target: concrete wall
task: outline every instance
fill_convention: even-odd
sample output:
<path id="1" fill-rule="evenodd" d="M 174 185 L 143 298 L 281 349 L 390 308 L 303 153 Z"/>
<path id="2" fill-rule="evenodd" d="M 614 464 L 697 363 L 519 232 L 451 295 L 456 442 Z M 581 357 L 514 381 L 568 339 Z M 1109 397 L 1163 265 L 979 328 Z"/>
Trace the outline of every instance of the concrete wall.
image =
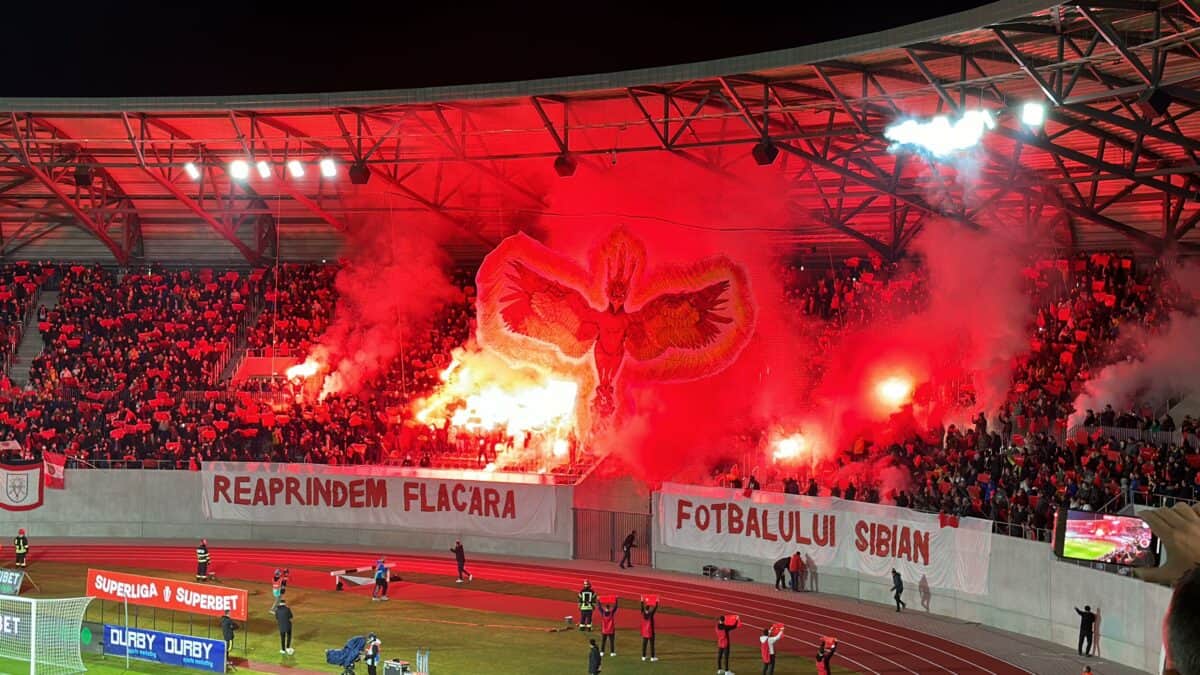
<path id="1" fill-rule="evenodd" d="M 45 504 L 34 512 L 0 511 L 0 533 L 26 527 L 31 537 L 56 537 L 182 539 L 208 538 L 261 543 L 280 542 L 362 546 L 390 550 L 437 550 L 451 546 L 457 533 L 363 527 L 349 528 L 304 524 L 268 525 L 207 520 L 203 515 L 201 474 L 181 471 L 77 470 L 68 472 L 68 490 L 45 490 Z M 980 597 L 936 588 L 928 590 L 928 611 L 1075 647 L 1079 627 L 1073 607 L 1090 604 L 1100 612 L 1100 647 L 1103 657 L 1140 669 L 1156 672 L 1161 653 L 1161 621 L 1169 602 L 1169 590 L 1127 578 L 1057 561 L 1046 544 L 994 535 L 989 573 L 989 593 Z M 462 536 L 467 549 L 478 552 L 565 559 L 572 557 L 574 488 L 554 486 L 557 513 L 554 534 L 540 539 Z M 698 574 L 705 563 L 731 567 L 761 583 L 773 583 L 772 561 L 717 556 L 666 547 L 656 526 L 652 535 L 655 567 Z M 843 569 L 817 569 L 814 590 L 890 605 L 890 579 L 866 577 Z M 905 596 L 911 608 L 919 611 L 923 592 L 911 580 Z"/>
<path id="2" fill-rule="evenodd" d="M 929 612 L 1051 641 L 1076 648 L 1078 636 L 1078 618 L 1072 608 L 1090 605 L 1100 614 L 1100 654 L 1105 658 L 1149 672 L 1157 672 L 1161 654 L 1161 623 L 1170 599 L 1170 590 L 1137 580 L 1062 562 L 1055 558 L 1049 545 L 993 534 L 989 574 L 989 594 L 978 596 L 941 589 L 927 589 Z M 662 541 L 660 528 L 654 528 L 654 567 L 698 574 L 706 563 L 734 569 L 757 582 L 773 584 L 772 561 L 713 555 L 667 547 Z M 845 569 L 817 569 L 814 590 L 882 604 L 892 604 L 890 578 L 866 577 Z M 923 594 L 914 580 L 907 580 L 904 598 L 911 610 L 922 611 Z"/>
<path id="3" fill-rule="evenodd" d="M 0 511 L 0 532 L 9 532 L 24 526 L 32 537 L 96 537 L 192 539 L 204 538 L 253 542 L 284 542 L 365 546 L 372 548 L 430 550 L 449 548 L 458 537 L 470 551 L 565 559 L 571 557 L 573 529 L 571 486 L 546 486 L 555 492 L 556 509 L 554 533 L 541 539 L 520 539 L 417 530 L 398 530 L 367 526 L 351 528 L 302 523 L 265 525 L 209 520 L 203 514 L 201 473 L 183 471 L 69 470 L 67 490 L 46 490 L 44 505 L 30 512 Z"/>

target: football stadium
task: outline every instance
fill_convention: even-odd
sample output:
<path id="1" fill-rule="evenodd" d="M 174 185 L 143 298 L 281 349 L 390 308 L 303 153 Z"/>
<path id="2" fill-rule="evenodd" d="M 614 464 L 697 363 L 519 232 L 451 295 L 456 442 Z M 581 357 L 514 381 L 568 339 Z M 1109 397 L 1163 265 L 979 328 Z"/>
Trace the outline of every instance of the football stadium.
<path id="1" fill-rule="evenodd" d="M 0 96 L 0 674 L 182 674 L 194 671 L 314 675 L 805 674 L 1200 674 L 1200 116 L 1200 5 L 1194 0 L 1002 0 L 792 46 L 635 68 L 412 87 L 275 93 L 210 93 L 198 82 L 188 95 Z"/>

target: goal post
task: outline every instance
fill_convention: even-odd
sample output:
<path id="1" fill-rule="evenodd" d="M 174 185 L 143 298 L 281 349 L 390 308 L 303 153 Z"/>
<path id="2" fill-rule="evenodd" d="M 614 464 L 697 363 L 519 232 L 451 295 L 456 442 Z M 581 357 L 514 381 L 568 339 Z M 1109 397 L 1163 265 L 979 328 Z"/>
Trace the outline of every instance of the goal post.
<path id="1" fill-rule="evenodd" d="M 3 672 L 24 672 L 27 664 L 29 675 L 66 675 L 85 671 L 81 656 L 80 634 L 85 611 L 93 598 L 45 599 L 0 595 L 0 665 Z M 12 670 L 19 663 L 19 670 Z"/>

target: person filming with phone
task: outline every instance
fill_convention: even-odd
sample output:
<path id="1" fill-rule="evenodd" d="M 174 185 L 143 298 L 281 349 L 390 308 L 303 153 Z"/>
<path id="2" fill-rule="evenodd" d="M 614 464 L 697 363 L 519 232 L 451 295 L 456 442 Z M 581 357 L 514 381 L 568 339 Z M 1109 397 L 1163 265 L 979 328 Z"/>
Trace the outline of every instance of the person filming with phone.
<path id="1" fill-rule="evenodd" d="M 1200 675 L 1200 505 L 1193 506 L 1180 502 L 1172 507 L 1150 510 L 1139 514 L 1158 538 L 1166 553 L 1166 562 L 1161 567 L 1135 569 L 1136 576 L 1150 582 L 1173 586 L 1174 592 L 1164 624 L 1164 634 L 1167 651 L 1167 668 L 1163 672 L 1172 675 Z"/>

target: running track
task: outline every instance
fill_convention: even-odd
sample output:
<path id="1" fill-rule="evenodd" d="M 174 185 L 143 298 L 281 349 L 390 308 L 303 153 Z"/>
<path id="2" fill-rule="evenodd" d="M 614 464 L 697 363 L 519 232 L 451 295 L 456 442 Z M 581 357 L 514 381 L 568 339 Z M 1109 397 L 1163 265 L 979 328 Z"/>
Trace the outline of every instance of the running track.
<path id="1" fill-rule="evenodd" d="M 737 590 L 736 585 L 719 589 L 678 580 L 638 576 L 635 572 L 568 569 L 545 564 L 471 560 L 468 565 L 478 578 L 504 582 L 513 582 L 576 591 L 581 576 L 586 576 L 606 592 L 628 597 L 657 593 L 664 604 L 712 616 L 736 610 L 749 630 L 740 632 L 743 640 L 776 621 L 788 628 L 780 644 L 784 651 L 810 656 L 821 636 L 834 635 L 839 638 L 838 663 L 869 675 L 938 673 L 988 675 L 1023 675 L 1031 672 L 958 643 L 910 629 L 840 611 L 811 606 L 789 593 L 776 597 Z M 50 546 L 36 548 L 30 562 L 39 560 L 97 565 L 190 571 L 194 568 L 194 548 L 171 546 L 132 547 L 104 545 Z M 214 569 L 224 577 L 241 578 L 236 569 L 242 565 L 275 567 L 284 557 L 292 567 L 307 566 L 332 570 L 371 564 L 373 555 L 311 550 L 232 548 L 223 546 L 215 551 Z M 452 575 L 454 562 L 444 557 L 412 555 L 388 555 L 389 563 L 400 571 Z M 707 627 L 695 637 L 712 639 L 712 630 Z M 252 579 L 262 581 L 262 573 L 256 571 Z M 333 580 L 324 576 L 328 588 Z"/>

